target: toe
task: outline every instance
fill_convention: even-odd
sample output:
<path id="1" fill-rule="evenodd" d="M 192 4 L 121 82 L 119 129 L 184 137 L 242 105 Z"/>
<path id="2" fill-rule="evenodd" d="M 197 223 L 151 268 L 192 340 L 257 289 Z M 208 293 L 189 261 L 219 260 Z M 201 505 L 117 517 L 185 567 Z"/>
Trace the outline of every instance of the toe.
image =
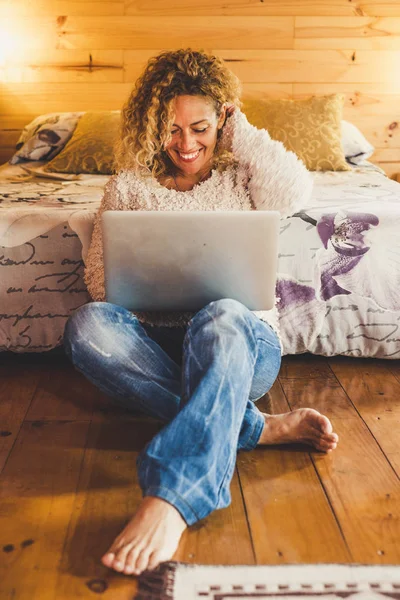
<path id="1" fill-rule="evenodd" d="M 126 558 L 124 572 L 127 574 L 138 574 L 137 565 L 137 560 L 140 553 L 140 550 L 138 546 L 136 546 L 129 551 Z"/>
<path id="2" fill-rule="evenodd" d="M 109 548 L 107 552 L 103 555 L 102 560 L 103 564 L 107 566 L 112 568 L 113 567 L 113 563 L 121 546 L 121 540 L 120 536 L 117 536 Z"/>
<path id="3" fill-rule="evenodd" d="M 116 570 L 120 572 L 124 570 L 127 556 L 132 547 L 132 545 L 131 544 L 127 544 L 123 546 L 117 551 L 112 567 Z"/>
<path id="4" fill-rule="evenodd" d="M 112 564 L 115 558 L 115 554 L 112 552 L 107 552 L 101 559 L 104 565 L 108 567 L 112 567 Z"/>
<path id="5" fill-rule="evenodd" d="M 336 448 L 336 443 L 331 443 L 325 442 L 322 440 L 320 440 L 320 441 L 316 443 L 316 447 L 320 450 L 325 451 L 325 452 L 330 451 Z"/>
<path id="6" fill-rule="evenodd" d="M 318 420 L 320 429 L 324 434 L 331 434 L 333 430 L 333 429 L 332 425 L 330 421 L 326 416 L 322 415 L 320 415 Z"/>
<path id="7" fill-rule="evenodd" d="M 310 426 L 321 435 L 328 435 L 332 434 L 333 430 L 332 424 L 328 418 L 324 415 L 314 409 L 307 409 L 311 412 L 308 413 L 308 425 Z"/>
<path id="8" fill-rule="evenodd" d="M 337 434 L 336 433 L 333 433 L 329 434 L 325 434 L 321 436 L 321 440 L 325 441 L 329 443 L 337 443 L 339 439 Z"/>
<path id="9" fill-rule="evenodd" d="M 143 549 L 141 553 L 139 555 L 136 562 L 136 569 L 139 574 L 146 570 L 148 567 L 149 561 L 149 557 L 151 553 L 152 552 L 147 549 Z"/>
<path id="10" fill-rule="evenodd" d="M 112 566 L 113 569 L 119 572 L 122 572 L 124 569 L 124 561 L 114 560 Z"/>
<path id="11" fill-rule="evenodd" d="M 147 569 L 152 570 L 156 568 L 163 560 L 165 560 L 160 552 L 161 551 L 154 551 L 149 557 Z"/>

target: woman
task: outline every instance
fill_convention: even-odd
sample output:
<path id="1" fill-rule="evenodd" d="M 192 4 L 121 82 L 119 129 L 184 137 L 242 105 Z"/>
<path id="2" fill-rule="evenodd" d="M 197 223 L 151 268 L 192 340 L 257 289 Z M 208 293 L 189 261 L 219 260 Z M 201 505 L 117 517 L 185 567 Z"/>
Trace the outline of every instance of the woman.
<path id="1" fill-rule="evenodd" d="M 240 110 L 241 83 L 219 58 L 189 49 L 163 53 L 150 59 L 122 111 L 120 136 L 115 151 L 116 172 L 107 183 L 96 219 L 86 263 L 85 280 L 94 302 L 82 306 L 67 321 L 64 340 L 67 353 L 76 368 L 103 391 L 128 408 L 138 409 L 163 421 L 166 425 L 142 450 L 137 461 L 139 482 L 143 493 L 143 499 L 135 515 L 102 558 L 103 564 L 120 572 L 138 574 L 172 558 L 184 529 L 215 510 L 230 505 L 230 485 L 238 450 L 251 450 L 258 445 L 301 441 L 327 452 L 335 448 L 338 440 L 327 417 L 312 409 L 302 409 L 276 416 L 261 413 L 254 405 L 272 386 L 279 372 L 282 350 L 276 306 L 270 311 L 251 311 L 234 299 L 226 298 L 209 303 L 196 313 L 132 312 L 104 301 L 104 278 L 100 217 L 103 210 L 279 210 L 282 217 L 290 216 L 306 204 L 311 194 L 313 180 L 302 162 L 280 142 L 272 141 L 267 131 L 254 128 Z"/>

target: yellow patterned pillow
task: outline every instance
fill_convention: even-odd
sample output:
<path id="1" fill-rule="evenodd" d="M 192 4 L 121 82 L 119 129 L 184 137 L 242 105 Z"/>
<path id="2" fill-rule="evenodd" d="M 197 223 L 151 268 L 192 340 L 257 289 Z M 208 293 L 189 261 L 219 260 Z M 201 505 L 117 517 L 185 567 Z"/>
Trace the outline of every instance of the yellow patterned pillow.
<path id="1" fill-rule="evenodd" d="M 242 98 L 243 105 L 241 109 L 246 115 L 248 121 L 259 129 L 263 128 L 268 131 L 272 139 L 281 141 L 287 150 L 293 151 L 304 163 L 309 171 L 348 171 L 352 168 L 347 164 L 341 143 L 341 123 L 343 107 L 345 98 L 344 94 L 332 94 L 318 97 L 314 96 L 306 99 L 258 99 L 247 97 Z"/>
<path id="2" fill-rule="evenodd" d="M 62 151 L 42 169 L 49 172 L 100 174 L 113 174 L 113 148 L 118 134 L 120 118 L 120 110 L 111 111 L 86 112 L 80 119 L 71 138 Z"/>

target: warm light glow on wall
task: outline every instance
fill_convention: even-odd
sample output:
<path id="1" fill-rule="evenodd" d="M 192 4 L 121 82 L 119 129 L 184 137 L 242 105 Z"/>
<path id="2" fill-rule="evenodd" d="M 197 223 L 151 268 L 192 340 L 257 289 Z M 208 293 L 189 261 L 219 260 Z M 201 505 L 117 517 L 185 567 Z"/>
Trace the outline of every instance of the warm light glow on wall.
<path id="1" fill-rule="evenodd" d="M 24 62 L 29 54 L 27 51 L 26 39 L 21 33 L 13 18 L 0 18 L 0 81 L 5 82 L 24 82 Z"/>
<path id="2" fill-rule="evenodd" d="M 18 53 L 20 48 L 19 49 L 18 41 L 13 33 L 11 25 L 9 19 L 1 19 L 0 26 L 0 67 L 6 67 Z"/>
<path id="3" fill-rule="evenodd" d="M 25 17 L 4 17 L 0 8 L 0 65 L 5 66 L 8 64 L 23 63 L 32 59 L 32 52 L 39 48 L 39 36 L 30 28 L 29 18 Z"/>
<path id="4" fill-rule="evenodd" d="M 39 37 L 32 28 L 28 17 L 21 15 L 16 15 L 11 3 L 0 3 L 0 81 L 5 82 L 21 82 L 25 80 L 26 74 L 26 67 L 32 60 L 38 48 Z"/>

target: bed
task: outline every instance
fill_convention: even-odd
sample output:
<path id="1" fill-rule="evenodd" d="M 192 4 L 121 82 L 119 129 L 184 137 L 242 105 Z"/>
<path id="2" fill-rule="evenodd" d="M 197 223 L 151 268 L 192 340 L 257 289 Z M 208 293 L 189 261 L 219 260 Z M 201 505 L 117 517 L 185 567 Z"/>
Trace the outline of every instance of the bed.
<path id="1" fill-rule="evenodd" d="M 312 353 L 326 356 L 339 355 L 393 359 L 400 358 L 400 184 L 388 178 L 382 170 L 366 160 L 346 171 L 312 171 L 315 183 L 311 203 L 301 211 L 281 221 L 279 247 L 277 291 L 280 325 L 285 354 Z M 84 264 L 96 211 L 100 203 L 103 188 L 110 175 L 84 174 L 49 179 L 29 172 L 30 161 L 23 164 L 5 164 L 0 167 L 0 248 L 1 297 L 0 316 L 0 350 L 19 353 L 49 351 L 62 345 L 64 325 L 69 316 L 75 309 L 91 300 L 83 280 Z M 34 161 L 35 169 L 45 163 Z"/>
<path id="2" fill-rule="evenodd" d="M 4 164 L 0 168 L 0 286 L 0 351 L 39 352 L 50 350 L 62 344 L 64 326 L 68 317 L 74 309 L 91 300 L 83 281 L 84 257 L 87 250 L 79 239 L 86 240 L 85 229 L 91 232 L 93 219 L 102 196 L 102 190 L 109 176 L 83 174 L 72 180 L 52 179 L 30 175 L 25 168 L 42 166 L 44 162 L 26 162 L 24 166 Z"/>

